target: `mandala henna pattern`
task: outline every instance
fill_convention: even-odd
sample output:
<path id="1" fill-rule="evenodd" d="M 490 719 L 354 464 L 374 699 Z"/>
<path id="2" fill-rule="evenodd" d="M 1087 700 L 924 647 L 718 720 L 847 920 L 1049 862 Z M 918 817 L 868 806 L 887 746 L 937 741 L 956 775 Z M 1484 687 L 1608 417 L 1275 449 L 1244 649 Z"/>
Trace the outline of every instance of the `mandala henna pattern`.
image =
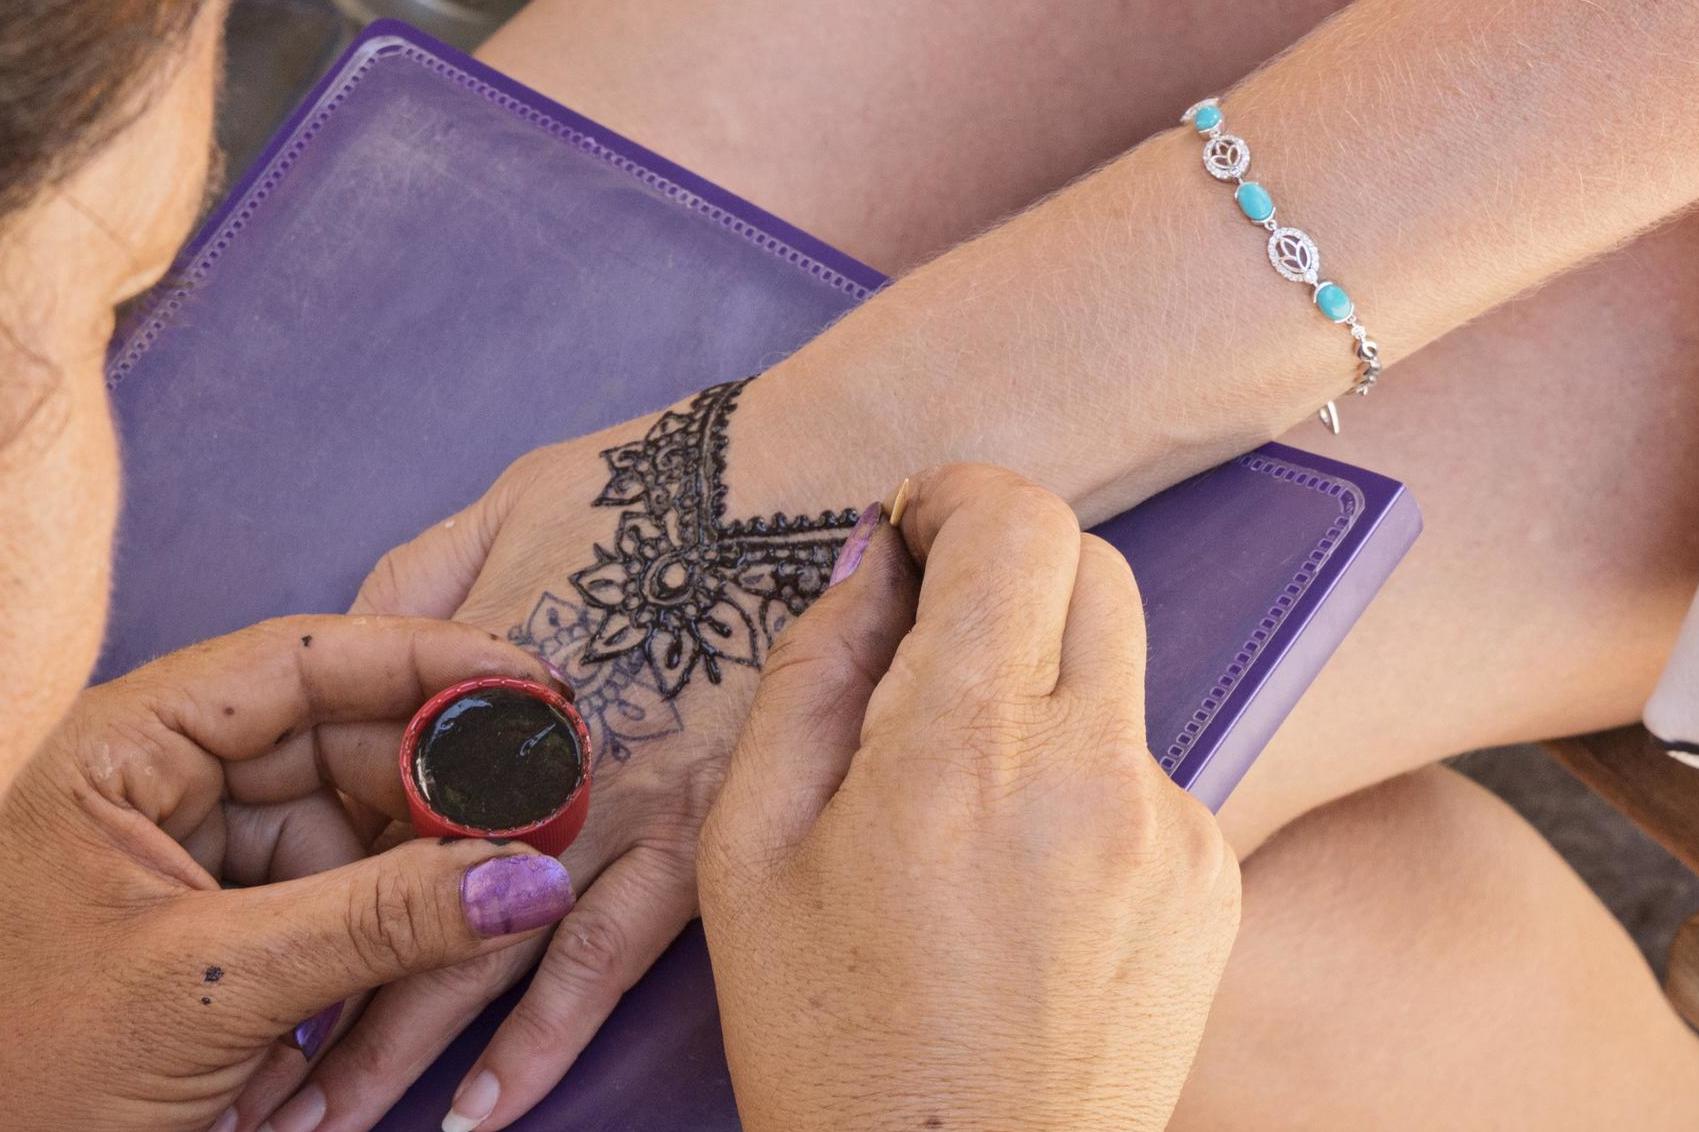
<path id="1" fill-rule="evenodd" d="M 641 654 L 631 654 L 610 662 L 587 662 L 584 653 L 596 626 L 589 611 L 581 605 L 545 592 L 525 623 L 509 631 L 509 640 L 546 658 L 560 670 L 574 689 L 576 706 L 591 728 L 597 763 L 606 757 L 620 763 L 628 760 L 634 743 L 683 731 L 683 722 L 676 706 L 659 692 Z"/>
<path id="2" fill-rule="evenodd" d="M 606 713 L 602 750 L 623 761 L 633 741 L 682 728 L 673 700 L 698 672 L 718 684 L 728 664 L 759 667 L 777 632 L 824 591 L 841 541 L 858 516 L 854 508 L 795 518 L 784 514 L 729 520 L 725 518 L 727 422 L 748 379 L 704 389 L 685 409 L 665 411 L 643 438 L 601 452 L 611 477 L 593 505 L 621 509 L 612 543 L 593 547 L 594 562 L 570 577 L 579 604 L 545 593 L 527 622 L 509 633 L 515 642 L 543 653 L 565 670 L 576 686 L 582 676 L 608 695 L 587 703 L 586 686 L 578 686 L 581 710 Z"/>

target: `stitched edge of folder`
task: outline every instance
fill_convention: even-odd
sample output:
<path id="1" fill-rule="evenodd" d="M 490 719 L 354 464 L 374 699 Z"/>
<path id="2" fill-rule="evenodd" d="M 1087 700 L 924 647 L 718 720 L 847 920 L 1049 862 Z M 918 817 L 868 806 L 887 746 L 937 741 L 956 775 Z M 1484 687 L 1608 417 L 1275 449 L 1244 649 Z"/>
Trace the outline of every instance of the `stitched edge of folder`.
<path id="1" fill-rule="evenodd" d="M 401 41 L 372 52 L 348 73 L 270 162 L 263 177 L 253 185 L 236 208 L 169 289 L 149 309 L 145 319 L 107 370 L 106 383 L 111 390 L 126 376 L 172 321 L 189 295 L 202 283 L 216 262 L 284 178 L 331 117 L 349 97 L 356 85 L 382 60 L 402 58 L 439 73 L 580 150 L 629 175 L 693 211 L 701 213 L 753 245 L 801 269 L 821 281 L 860 300 L 868 297 L 873 291 L 745 219 L 710 202 L 637 161 L 597 141 L 594 137 L 575 129 L 411 43 Z"/>
<path id="2" fill-rule="evenodd" d="M 1343 538 L 1365 511 L 1365 503 L 1361 488 L 1350 482 L 1272 457 L 1250 452 L 1234 462 L 1250 470 L 1333 498 L 1340 504 L 1340 513 L 1320 538 L 1226 668 L 1158 759 L 1165 772 L 1174 772 L 1211 723 L 1320 572 Z"/>

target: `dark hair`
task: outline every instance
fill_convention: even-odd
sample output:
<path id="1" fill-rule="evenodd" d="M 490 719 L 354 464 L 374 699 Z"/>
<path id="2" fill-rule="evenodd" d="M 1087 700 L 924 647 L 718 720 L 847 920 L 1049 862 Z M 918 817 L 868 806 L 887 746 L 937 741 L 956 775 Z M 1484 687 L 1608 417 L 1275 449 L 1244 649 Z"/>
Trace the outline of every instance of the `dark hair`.
<path id="1" fill-rule="evenodd" d="M 148 65 L 179 45 L 204 0 L 0 0 L 7 10 L 0 32 L 0 226 L 44 187 L 65 178 L 88 155 L 126 126 L 139 110 L 162 69 Z"/>

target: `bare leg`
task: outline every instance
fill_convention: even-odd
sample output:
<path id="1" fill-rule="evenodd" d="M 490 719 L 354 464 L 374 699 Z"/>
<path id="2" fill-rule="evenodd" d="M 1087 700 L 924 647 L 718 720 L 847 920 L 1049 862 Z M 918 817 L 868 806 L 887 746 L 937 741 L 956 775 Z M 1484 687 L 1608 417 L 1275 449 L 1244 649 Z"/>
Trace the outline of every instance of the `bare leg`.
<path id="1" fill-rule="evenodd" d="M 1287 439 L 1399 477 L 1411 485 L 1428 522 L 1422 539 L 1251 772 L 1224 817 L 1240 846 L 1253 845 L 1294 815 L 1348 791 L 1459 751 L 1599 729 L 1637 719 L 1699 578 L 1699 360 L 1692 354 L 1699 308 L 1699 223 L 1690 220 L 1645 237 L 1621 252 L 1448 337 L 1396 368 L 1371 399 L 1351 401 L 1348 429 L 1335 441 L 1302 429 Z"/>
<path id="2" fill-rule="evenodd" d="M 1237 79 L 1340 5 L 1334 0 L 1286 0 L 1280 5 L 1201 0 L 1166 7 L 1118 0 L 955 0 L 696 4 L 674 0 L 536 0 L 479 51 L 483 59 L 889 273 L 911 267 L 1169 125 L 1188 103 Z"/>
<path id="3" fill-rule="evenodd" d="M 1538 834 L 1488 792 L 1450 771 L 1432 766 L 1331 804 L 1293 822 L 1246 863 L 1243 928 L 1172 1129 L 1220 1130 L 1409 1129 L 1673 1130 L 1699 1127 L 1699 1041 L 1676 1020 L 1626 934 Z"/>

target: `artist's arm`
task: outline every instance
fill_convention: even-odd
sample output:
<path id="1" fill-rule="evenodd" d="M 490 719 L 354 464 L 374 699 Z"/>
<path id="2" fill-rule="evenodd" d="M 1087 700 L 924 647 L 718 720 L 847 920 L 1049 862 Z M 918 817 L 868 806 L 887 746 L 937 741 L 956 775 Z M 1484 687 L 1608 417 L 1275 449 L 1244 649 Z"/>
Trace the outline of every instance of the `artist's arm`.
<path id="1" fill-rule="evenodd" d="M 1226 187 L 1204 174 L 1195 132 L 1177 128 L 902 280 L 732 398 L 679 406 L 687 422 L 718 414 L 725 428 L 687 438 L 697 458 L 725 461 L 723 520 L 859 508 L 917 466 L 973 458 L 1011 465 L 1067 498 L 1088 522 L 1113 514 L 1172 481 L 1277 434 L 1350 385 L 1355 367 L 1348 335 L 1316 313 L 1307 291 L 1269 270 L 1263 230 L 1241 218 Z M 1690 4 L 1515 0 L 1485 6 L 1461 0 L 1362 0 L 1225 96 L 1227 125 L 1253 148 L 1251 175 L 1273 192 L 1282 219 L 1316 238 L 1325 275 L 1346 286 L 1390 363 L 1541 280 L 1597 254 L 1699 198 L 1699 140 L 1680 112 L 1699 79 L 1699 10 Z M 526 456 L 475 506 L 385 560 L 362 596 L 365 607 L 461 616 L 545 652 L 570 669 L 605 751 L 589 830 L 568 860 L 575 876 L 599 877 L 558 933 L 527 998 L 468 1078 L 467 1104 L 493 1095 L 495 1129 L 534 1103 L 568 1066 L 622 993 L 692 913 L 694 835 L 753 685 L 752 669 L 722 656 L 716 683 L 698 646 L 626 627 L 595 594 L 651 616 L 662 603 L 653 588 L 626 595 L 619 576 L 660 581 L 666 540 L 620 537 L 626 511 L 647 523 L 652 472 L 616 475 L 597 453 L 667 433 L 651 418 Z M 391 989 L 316 1074 L 337 1112 L 379 1112 L 486 998 L 517 975 L 518 962 L 485 962 L 478 971 Z M 709 618 L 699 602 L 688 625 L 732 624 L 725 651 L 759 661 L 778 609 L 766 598 L 778 547 L 733 552 L 718 577 L 751 578 L 732 598 L 740 618 Z M 782 537 L 789 544 L 842 535 L 841 524 Z M 818 587 L 817 576 L 786 594 L 801 605 Z M 1345 414 L 1376 411 L 1374 398 L 1346 402 Z"/>

